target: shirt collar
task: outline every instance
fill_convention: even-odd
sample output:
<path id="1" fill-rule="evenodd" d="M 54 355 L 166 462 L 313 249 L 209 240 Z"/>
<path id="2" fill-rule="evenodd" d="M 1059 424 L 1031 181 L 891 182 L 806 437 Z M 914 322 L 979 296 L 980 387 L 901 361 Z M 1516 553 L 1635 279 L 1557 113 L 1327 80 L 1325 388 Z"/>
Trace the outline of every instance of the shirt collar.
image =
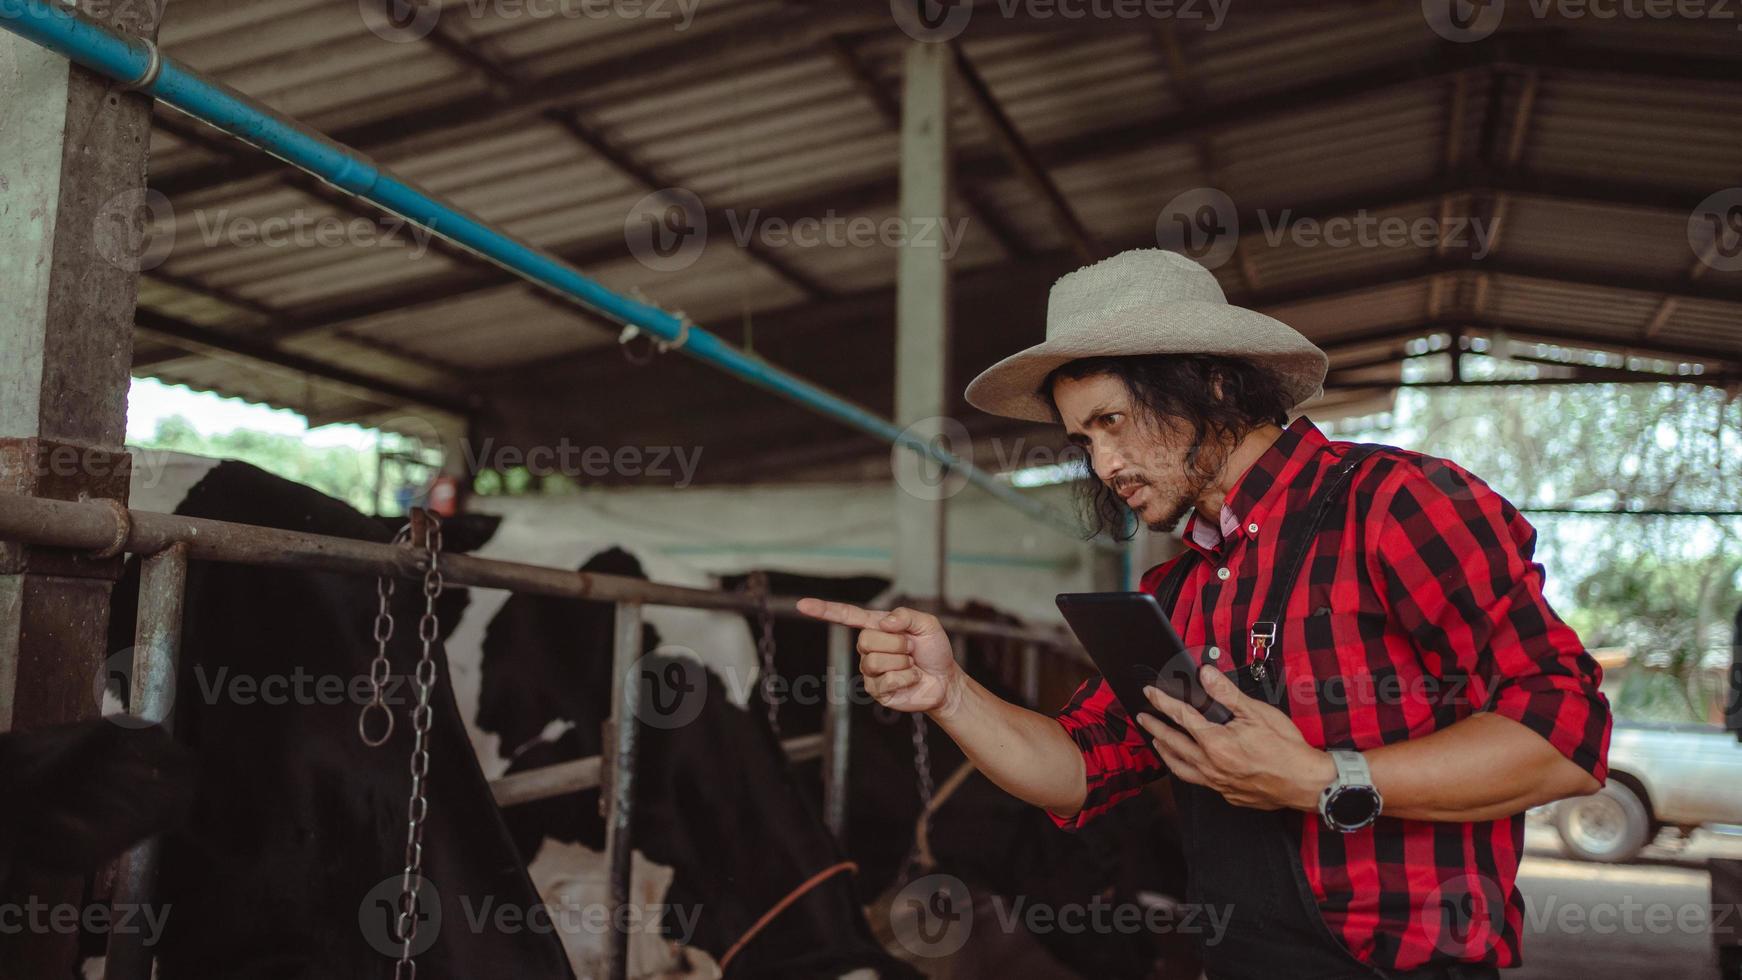
<path id="1" fill-rule="evenodd" d="M 1232 485 L 1221 508 L 1219 527 L 1214 527 L 1193 508 L 1183 534 L 1184 542 L 1208 554 L 1219 549 L 1228 538 L 1240 535 L 1252 536 L 1254 526 L 1262 530 L 1286 487 L 1302 469 L 1329 441 L 1307 416 L 1301 415 L 1294 420 L 1266 450 Z"/>

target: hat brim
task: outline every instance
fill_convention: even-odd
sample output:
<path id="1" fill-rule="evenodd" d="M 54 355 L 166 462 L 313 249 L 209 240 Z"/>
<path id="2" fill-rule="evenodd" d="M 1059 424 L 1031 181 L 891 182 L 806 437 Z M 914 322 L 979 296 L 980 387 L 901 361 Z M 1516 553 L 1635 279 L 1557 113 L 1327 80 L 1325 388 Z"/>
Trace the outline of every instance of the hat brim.
<path id="1" fill-rule="evenodd" d="M 990 414 L 1041 422 L 1058 422 L 1051 396 L 1040 392 L 1040 386 L 1054 369 L 1082 357 L 1133 356 L 1176 353 L 1221 355 L 1246 359 L 1272 372 L 1284 386 L 1295 407 L 1322 394 L 1329 357 L 1292 327 L 1262 313 L 1226 304 L 1190 301 L 1150 309 L 1113 311 L 1090 324 L 1076 325 L 1067 333 L 1004 358 L 976 376 L 964 393 L 968 403 Z"/>

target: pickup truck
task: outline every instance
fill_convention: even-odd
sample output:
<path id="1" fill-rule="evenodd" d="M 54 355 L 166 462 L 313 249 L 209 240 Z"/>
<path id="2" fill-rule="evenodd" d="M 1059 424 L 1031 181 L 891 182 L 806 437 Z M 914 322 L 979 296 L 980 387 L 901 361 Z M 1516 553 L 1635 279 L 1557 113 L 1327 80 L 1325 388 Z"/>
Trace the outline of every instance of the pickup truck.
<path id="1" fill-rule="evenodd" d="M 1553 819 L 1568 852 L 1590 861 L 1620 862 L 1632 859 L 1666 827 L 1677 827 L 1684 835 L 1699 827 L 1742 825 L 1742 738 L 1719 725 L 1631 723 L 1615 722 L 1609 753 L 1609 778 L 1604 789 L 1590 796 L 1570 798 L 1553 805 Z"/>

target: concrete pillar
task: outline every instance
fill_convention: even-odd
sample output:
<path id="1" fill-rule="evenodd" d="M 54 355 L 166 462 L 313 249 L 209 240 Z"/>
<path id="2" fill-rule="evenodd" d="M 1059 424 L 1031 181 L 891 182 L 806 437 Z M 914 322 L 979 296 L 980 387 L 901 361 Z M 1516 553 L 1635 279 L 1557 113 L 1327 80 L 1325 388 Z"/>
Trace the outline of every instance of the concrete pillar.
<path id="1" fill-rule="evenodd" d="M 950 189 L 949 92 L 952 57 L 948 44 L 914 41 L 906 50 L 901 134 L 900 213 L 908 242 L 898 252 L 895 377 L 895 421 L 919 438 L 967 458 L 971 451 L 959 425 L 946 417 L 949 404 L 951 297 L 950 269 L 940 229 L 947 219 Z M 896 474 L 894 518 L 893 585 L 902 594 L 921 599 L 942 599 L 945 590 L 946 500 L 961 485 L 914 452 L 897 447 L 892 458 Z"/>
<path id="2" fill-rule="evenodd" d="M 92 497 L 126 501 L 130 464 L 123 445 L 141 235 L 147 204 L 144 185 L 150 118 L 149 101 L 10 34 L 0 33 L 0 284 L 0 490 L 61 499 Z M 120 570 L 120 557 L 72 556 L 0 542 L 0 730 L 26 730 L 99 714 L 98 679 L 104 664 L 111 587 Z M 78 937 L 51 932 L 13 935 L 0 959 L 0 977 L 72 976 Z M 106 23 L 138 36 L 155 37 L 162 3 L 102 4 L 116 18 Z M 47 904 L 77 903 L 82 885 L 76 878 L 45 877 L 13 885 Z"/>

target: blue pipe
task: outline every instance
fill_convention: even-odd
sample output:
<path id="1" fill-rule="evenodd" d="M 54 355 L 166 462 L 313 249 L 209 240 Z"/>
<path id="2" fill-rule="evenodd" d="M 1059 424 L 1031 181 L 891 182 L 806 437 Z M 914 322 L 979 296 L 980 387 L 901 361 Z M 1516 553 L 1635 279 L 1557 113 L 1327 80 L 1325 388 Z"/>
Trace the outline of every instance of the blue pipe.
<path id="1" fill-rule="evenodd" d="M 139 90 L 192 117 L 213 125 L 296 167 L 468 249 L 535 284 L 568 296 L 603 317 L 641 329 L 667 342 L 683 341 L 679 349 L 688 355 L 880 439 L 928 456 L 1005 502 L 1062 531 L 1079 537 L 1082 532 L 1048 507 L 1028 499 L 986 471 L 897 427 L 893 422 L 749 354 L 708 331 L 680 320 L 670 313 L 606 289 L 560 259 L 516 239 L 415 187 L 360 154 L 164 56 L 155 79 L 146 79 L 153 60 L 153 46 L 88 22 L 49 0 L 5 0 L 0 3 L 0 27 L 124 84 L 137 84 Z"/>

